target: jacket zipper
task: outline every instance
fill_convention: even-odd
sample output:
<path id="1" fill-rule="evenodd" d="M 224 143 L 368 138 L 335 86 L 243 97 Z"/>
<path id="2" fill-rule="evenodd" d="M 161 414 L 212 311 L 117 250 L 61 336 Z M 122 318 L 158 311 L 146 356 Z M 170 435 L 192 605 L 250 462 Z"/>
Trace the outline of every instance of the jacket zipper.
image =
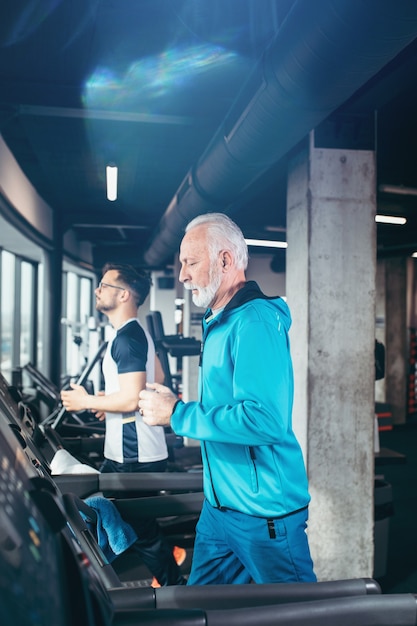
<path id="1" fill-rule="evenodd" d="M 201 441 L 204 452 L 205 457 L 213 495 L 217 508 L 222 509 L 222 507 L 219 500 L 215 489 L 210 465 L 207 452 L 205 441 Z M 203 336 L 201 344 L 200 359 L 199 363 L 201 370 L 201 381 L 203 381 L 203 355 L 204 344 L 208 333 L 209 327 L 207 327 L 205 334 L 203 331 Z M 201 390 L 200 401 L 202 404 L 203 386 L 203 382 L 201 384 Z"/>
<path id="2" fill-rule="evenodd" d="M 219 501 L 214 485 L 211 470 L 210 464 L 208 458 L 205 442 L 203 440 L 202 444 L 204 449 L 204 454 L 206 461 L 207 466 L 213 495 L 216 505 L 217 508 L 221 509 L 223 508 Z"/>

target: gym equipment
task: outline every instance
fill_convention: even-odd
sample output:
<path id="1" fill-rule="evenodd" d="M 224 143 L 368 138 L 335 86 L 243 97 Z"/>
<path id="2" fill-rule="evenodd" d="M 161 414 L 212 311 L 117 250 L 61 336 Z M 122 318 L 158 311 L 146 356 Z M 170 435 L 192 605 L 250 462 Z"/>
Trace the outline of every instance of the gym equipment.
<path id="1" fill-rule="evenodd" d="M 80 493 L 81 497 L 111 490 L 124 493 L 126 510 L 134 508 L 134 523 L 138 516 L 155 518 L 159 516 L 158 525 L 162 533 L 169 541 L 172 546 L 179 545 L 186 548 L 189 561 L 192 553 L 196 525 L 201 507 L 202 493 L 192 504 L 184 502 L 188 508 L 184 511 L 184 504 L 178 503 L 174 506 L 171 493 L 167 491 L 167 487 L 176 488 L 179 494 L 202 489 L 202 477 L 196 474 L 179 473 L 177 478 L 173 473 L 145 474 L 65 474 L 51 477 L 50 451 L 59 450 L 61 446 L 59 436 L 56 431 L 48 426 L 38 426 L 31 417 L 30 411 L 21 400 L 16 403 L 4 378 L 0 374 L 0 407 L 4 408 L 8 423 L 33 462 L 42 472 L 43 476 L 51 478 L 53 484 L 61 488 L 61 494 L 69 488 L 64 479 L 70 478 L 69 486 Z M 127 581 L 137 578 L 148 578 L 152 575 L 143 565 L 137 554 L 130 554 L 118 561 L 118 567 Z M 152 499 L 146 498 L 147 503 L 141 507 L 135 504 L 137 497 L 140 501 L 146 495 L 154 495 L 157 506 L 151 504 Z M 88 481 L 89 493 L 82 489 L 83 479 L 97 479 Z M 169 477 L 164 481 L 165 476 Z"/>
<path id="2" fill-rule="evenodd" d="M 182 379 L 181 366 L 183 356 L 194 356 L 200 354 L 201 348 L 201 342 L 193 337 L 185 337 L 181 334 L 173 335 L 165 335 L 161 312 L 159 311 L 151 311 L 146 317 L 148 328 L 152 338 L 165 375 L 165 385 L 171 388 L 175 393 L 179 393 Z M 168 354 L 177 359 L 178 367 L 178 374 L 171 374 Z"/>
<path id="3" fill-rule="evenodd" d="M 4 479 L 0 484 L 0 491 L 6 504 L 0 512 L 0 592 L 1 596 L 0 615 L 2 626 L 50 625 L 65 626 L 167 625 L 176 626 L 200 624 L 206 626 L 306 626 L 351 626 L 415 626 L 417 622 L 417 602 L 414 594 L 382 595 L 377 583 L 371 579 L 281 585 L 246 585 L 205 587 L 137 588 L 125 586 L 106 587 L 88 552 L 89 544 L 84 540 L 67 514 L 63 498 L 49 477 L 45 477 L 33 463 L 31 451 L 22 447 L 22 438 L 16 438 L 5 410 L 0 405 L 0 462 Z"/>
<path id="4" fill-rule="evenodd" d="M 103 342 L 99 347 L 94 357 L 85 367 L 76 381 L 76 384 L 80 385 L 84 385 L 88 379 L 89 376 L 96 364 L 103 356 L 107 346 L 107 342 Z M 68 414 L 65 408 L 62 406 L 46 418 L 42 423 L 45 424 L 50 424 L 52 428 L 57 429 L 62 423 Z M 75 414 L 71 413 L 73 420 L 77 422 L 79 426 L 84 426 L 85 424 L 82 419 L 78 418 Z"/>
<path id="5" fill-rule="evenodd" d="M 38 391 L 43 397 L 47 398 L 53 409 L 49 415 L 39 423 L 48 434 L 48 439 L 55 439 L 54 446 L 63 447 L 79 458 L 85 463 L 90 464 L 94 467 L 99 467 L 103 459 L 105 423 L 99 421 L 89 412 L 84 412 L 80 414 L 69 412 L 62 405 L 59 390 L 35 367 L 31 364 L 27 364 L 23 369 L 31 376 L 35 383 Z M 76 381 L 80 385 L 86 385 L 91 372 L 103 356 L 108 342 L 103 342 L 98 349 L 92 360 L 85 367 Z M 175 449 L 183 446 L 183 438 L 176 435 L 169 429 L 165 429 L 165 436 L 169 454 Z M 52 431 L 56 431 L 58 435 L 54 438 Z"/>
<path id="6" fill-rule="evenodd" d="M 43 477 L 27 455 L 16 438 L 2 409 L 0 429 L 0 461 L 2 476 L 0 483 L 0 492 L 3 505 L 0 512 L 0 619 L 2 626 L 50 626 L 93 626 L 97 624 L 110 625 L 113 608 L 109 598 L 102 594 L 102 589 L 93 573 L 89 573 L 86 565 L 81 566 L 81 554 L 77 544 L 62 535 L 66 525 L 66 519 L 47 480 Z M 96 622 L 95 615 L 101 620 Z"/>

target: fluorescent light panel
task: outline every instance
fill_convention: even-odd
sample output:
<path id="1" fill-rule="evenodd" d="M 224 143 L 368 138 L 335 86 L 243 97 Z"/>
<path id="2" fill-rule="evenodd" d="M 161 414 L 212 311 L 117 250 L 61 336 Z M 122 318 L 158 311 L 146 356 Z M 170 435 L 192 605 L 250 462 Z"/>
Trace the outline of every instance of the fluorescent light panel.
<path id="1" fill-rule="evenodd" d="M 245 239 L 246 244 L 249 246 L 267 247 L 280 248 L 287 248 L 287 242 L 275 241 L 270 240 L 252 239 Z"/>
<path id="2" fill-rule="evenodd" d="M 271 232 L 286 232 L 286 227 L 282 226 L 265 226 L 265 230 Z"/>
<path id="3" fill-rule="evenodd" d="M 380 184 L 379 187 L 379 191 L 386 193 L 405 195 L 417 196 L 417 188 L 401 186 L 402 185 L 396 185 Z"/>
<path id="4" fill-rule="evenodd" d="M 117 166 L 112 165 L 108 165 L 106 168 L 107 197 L 108 201 L 115 201 L 117 198 L 117 188 L 118 174 L 118 170 Z"/>
<path id="5" fill-rule="evenodd" d="M 401 217 L 382 215 L 376 215 L 375 217 L 375 221 L 381 223 L 399 225 L 404 225 L 407 221 L 405 217 Z"/>
<path id="6" fill-rule="evenodd" d="M 245 242 L 246 242 L 248 246 L 264 247 L 283 248 L 287 248 L 288 246 L 287 242 L 267 240 L 257 239 L 253 239 L 245 238 Z M 375 215 L 375 221 L 381 223 L 396 225 L 404 225 L 407 221 L 405 217 L 394 216 L 380 215 Z M 268 228 L 268 230 L 272 230 L 272 228 Z"/>

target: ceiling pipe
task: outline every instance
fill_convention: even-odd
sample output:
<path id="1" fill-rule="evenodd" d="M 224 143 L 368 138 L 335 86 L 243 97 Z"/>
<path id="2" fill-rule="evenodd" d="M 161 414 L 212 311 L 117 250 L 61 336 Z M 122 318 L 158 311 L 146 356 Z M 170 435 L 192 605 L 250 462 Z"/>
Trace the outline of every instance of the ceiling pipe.
<path id="1" fill-rule="evenodd" d="M 189 171 L 165 212 L 144 254 L 144 261 L 150 266 L 158 266 L 177 250 L 186 224 L 197 215 L 211 211 L 225 211 L 253 182 L 297 144 L 311 130 L 326 118 L 417 37 L 417 1 L 405 0 L 395 3 L 389 0 L 322 0 L 315 2 L 308 0 L 296 0 L 275 38 L 252 73 L 216 134 L 193 168 Z"/>

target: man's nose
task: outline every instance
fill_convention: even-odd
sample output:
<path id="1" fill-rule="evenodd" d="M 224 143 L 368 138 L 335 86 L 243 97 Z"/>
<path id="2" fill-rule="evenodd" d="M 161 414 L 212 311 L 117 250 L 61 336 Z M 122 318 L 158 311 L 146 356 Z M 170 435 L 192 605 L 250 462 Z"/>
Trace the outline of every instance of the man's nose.
<path id="1" fill-rule="evenodd" d="M 179 274 L 179 280 L 181 283 L 185 283 L 188 279 L 189 281 L 189 276 L 187 276 L 187 273 L 184 267 L 181 267 Z"/>

